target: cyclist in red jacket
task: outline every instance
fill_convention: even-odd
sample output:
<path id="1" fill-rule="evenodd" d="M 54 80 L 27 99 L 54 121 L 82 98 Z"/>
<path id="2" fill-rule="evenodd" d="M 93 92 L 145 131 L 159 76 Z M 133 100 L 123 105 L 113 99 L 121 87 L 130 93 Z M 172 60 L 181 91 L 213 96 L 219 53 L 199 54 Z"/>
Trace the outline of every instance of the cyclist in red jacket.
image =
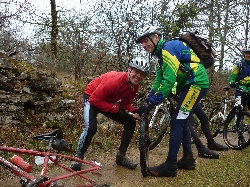
<path id="1" fill-rule="evenodd" d="M 101 75 L 90 82 L 86 87 L 84 91 L 83 101 L 84 115 L 85 128 L 79 139 L 75 157 L 82 159 L 90 144 L 92 139 L 95 134 L 97 130 L 97 114 L 100 113 L 113 120 L 119 123 L 124 125 L 124 129 L 122 133 L 120 147 L 119 145 L 119 150 L 116 156 L 116 164 L 131 169 L 136 169 L 137 164 L 126 157 L 126 152 L 134 133 L 136 125 L 136 120 L 134 119 L 139 119 L 139 115 L 135 113 L 133 117 L 128 114 L 128 112 L 136 113 L 137 108 L 133 107 L 132 103 L 139 89 L 139 85 L 143 80 L 150 69 L 150 64 L 143 58 L 138 57 L 133 59 L 129 64 L 128 72 L 120 72 L 112 71 Z M 77 162 L 72 162 L 71 167 L 73 170 L 77 171 L 81 169 L 81 163 Z"/>

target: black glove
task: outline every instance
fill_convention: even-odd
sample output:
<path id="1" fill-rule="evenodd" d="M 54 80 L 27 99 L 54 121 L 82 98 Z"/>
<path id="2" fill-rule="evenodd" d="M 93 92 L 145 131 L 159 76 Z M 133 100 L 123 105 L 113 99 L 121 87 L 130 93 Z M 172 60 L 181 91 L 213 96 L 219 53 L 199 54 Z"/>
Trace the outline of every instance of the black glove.
<path id="1" fill-rule="evenodd" d="M 138 111 L 138 109 L 134 110 L 132 112 L 134 115 L 135 113 L 139 114 Z"/>
<path id="2" fill-rule="evenodd" d="M 179 94 L 178 96 L 177 94 L 173 96 L 173 99 L 178 102 L 179 100 Z"/>
<path id="3" fill-rule="evenodd" d="M 117 113 L 119 114 L 117 115 L 122 115 L 120 116 L 127 115 L 128 114 L 125 109 L 121 106 L 120 106 Z"/>
<path id="4" fill-rule="evenodd" d="M 155 105 L 151 104 L 147 99 L 138 110 L 137 112 L 140 116 L 142 113 L 147 113 L 155 107 L 153 106 Z"/>
<path id="5" fill-rule="evenodd" d="M 239 83 L 237 82 L 232 82 L 230 85 L 231 88 L 237 88 L 239 85 Z"/>

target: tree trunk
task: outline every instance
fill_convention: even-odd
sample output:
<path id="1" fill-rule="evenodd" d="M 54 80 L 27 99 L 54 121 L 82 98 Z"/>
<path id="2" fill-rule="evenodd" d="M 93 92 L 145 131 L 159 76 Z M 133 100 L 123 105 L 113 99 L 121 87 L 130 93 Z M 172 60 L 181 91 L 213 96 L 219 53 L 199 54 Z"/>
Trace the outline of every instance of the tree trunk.
<path id="1" fill-rule="evenodd" d="M 57 38 L 58 34 L 57 17 L 56 4 L 56 0 L 52 0 L 50 1 L 51 3 L 51 15 L 52 21 L 51 38 L 51 51 L 53 62 L 56 59 L 57 55 Z"/>

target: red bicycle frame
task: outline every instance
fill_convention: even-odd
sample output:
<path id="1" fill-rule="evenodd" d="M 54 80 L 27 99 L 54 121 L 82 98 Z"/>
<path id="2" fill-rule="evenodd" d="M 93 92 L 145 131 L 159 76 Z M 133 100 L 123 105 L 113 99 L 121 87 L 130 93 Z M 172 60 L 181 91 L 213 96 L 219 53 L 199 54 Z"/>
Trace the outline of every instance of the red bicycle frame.
<path id="1" fill-rule="evenodd" d="M 31 174 L 25 171 L 11 162 L 2 157 L 0 157 L 0 165 L 4 166 L 7 169 L 14 174 L 20 177 L 21 177 L 21 183 L 26 183 L 24 184 L 28 186 L 27 187 L 35 185 L 37 185 L 37 187 L 47 187 L 59 180 L 67 178 L 74 176 L 78 176 L 84 179 L 90 183 L 82 186 L 88 187 L 86 186 L 92 186 L 96 185 L 96 183 L 88 177 L 83 174 L 85 174 L 90 172 L 96 174 L 100 174 L 98 173 L 93 172 L 101 169 L 101 166 L 100 166 L 93 162 L 90 162 L 83 160 L 70 156 L 65 155 L 51 152 L 52 148 L 51 147 L 51 142 L 53 141 L 50 141 L 48 150 L 43 152 L 41 151 L 31 150 L 4 146 L 0 146 L 0 151 L 17 153 L 18 154 L 28 155 L 35 156 L 40 156 L 44 157 L 44 162 L 43 164 L 41 173 L 39 177 L 37 178 Z M 46 176 L 48 168 L 49 161 L 53 162 L 54 164 L 63 169 L 69 172 L 68 174 L 65 174 L 51 178 L 49 178 Z M 85 165 L 89 165 L 90 167 L 79 171 L 75 171 L 59 162 L 60 160 L 61 159 L 65 159 L 71 161 L 75 161 L 80 162 Z"/>

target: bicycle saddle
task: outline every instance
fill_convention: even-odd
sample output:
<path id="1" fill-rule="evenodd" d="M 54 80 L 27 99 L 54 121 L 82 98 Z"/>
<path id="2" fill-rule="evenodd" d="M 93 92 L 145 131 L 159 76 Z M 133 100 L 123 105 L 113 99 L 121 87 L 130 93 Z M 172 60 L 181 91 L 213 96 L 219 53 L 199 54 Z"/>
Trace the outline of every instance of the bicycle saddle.
<path id="1" fill-rule="evenodd" d="M 230 87 L 226 86 L 222 88 L 224 89 L 222 90 L 229 91 L 230 89 Z"/>
<path id="2" fill-rule="evenodd" d="M 48 140 L 53 137 L 56 139 L 63 139 L 63 133 L 61 129 L 56 129 L 49 133 L 37 135 L 33 137 L 33 140 Z"/>

